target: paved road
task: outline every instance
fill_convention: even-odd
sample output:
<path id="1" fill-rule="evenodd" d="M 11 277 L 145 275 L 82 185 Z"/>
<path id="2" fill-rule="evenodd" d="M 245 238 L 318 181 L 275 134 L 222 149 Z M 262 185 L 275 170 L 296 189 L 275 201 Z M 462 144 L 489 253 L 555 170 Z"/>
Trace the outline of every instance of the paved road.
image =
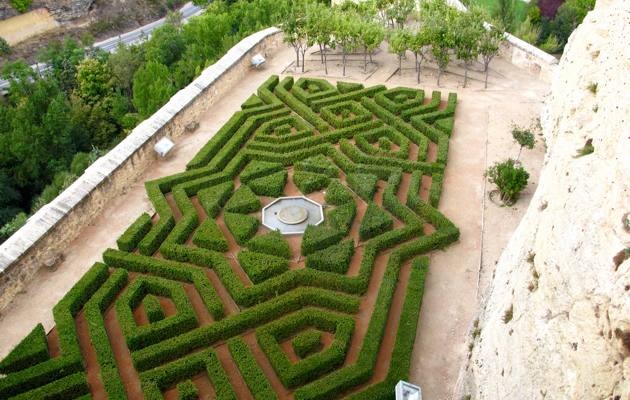
<path id="1" fill-rule="evenodd" d="M 132 31 L 98 42 L 93 45 L 95 47 L 111 53 L 116 51 L 120 44 L 130 45 L 141 41 L 145 39 L 157 28 L 165 24 L 166 19 L 162 18 Z M 187 2 L 180 10 L 184 21 L 203 12 L 203 8 L 195 5 L 191 2 Z M 45 64 L 38 63 L 31 65 L 32 69 L 40 74 L 45 72 L 50 68 Z M 9 81 L 0 79 L 0 91 L 4 92 L 11 86 Z"/>

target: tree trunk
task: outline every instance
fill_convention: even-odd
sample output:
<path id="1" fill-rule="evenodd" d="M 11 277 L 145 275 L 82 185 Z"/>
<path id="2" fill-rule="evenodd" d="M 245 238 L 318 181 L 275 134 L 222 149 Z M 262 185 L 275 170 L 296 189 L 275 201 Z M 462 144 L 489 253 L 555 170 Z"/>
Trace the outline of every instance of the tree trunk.
<path id="1" fill-rule="evenodd" d="M 415 62 L 416 73 L 418 70 L 418 56 L 417 52 L 414 52 Z"/>
<path id="2" fill-rule="evenodd" d="M 417 70 L 417 81 L 418 85 L 420 83 L 421 75 L 421 64 L 419 63 L 416 64 Z"/>
<path id="3" fill-rule="evenodd" d="M 519 152 L 517 156 L 517 161 L 519 161 L 523 146 L 522 148 L 522 145 L 519 149 Z"/>
<path id="4" fill-rule="evenodd" d="M 328 72 L 327 65 L 327 61 L 326 46 L 324 46 L 324 56 L 323 56 L 325 69 L 325 73 L 327 76 Z"/>
<path id="5" fill-rule="evenodd" d="M 324 57 L 322 44 L 319 44 L 320 54 L 321 63 L 323 64 L 324 62 Z"/>
<path id="6" fill-rule="evenodd" d="M 305 48 L 301 51 L 302 55 L 302 73 L 306 72 L 305 71 L 305 54 L 307 50 L 307 48 Z"/>
<path id="7" fill-rule="evenodd" d="M 463 87 L 466 88 L 467 81 L 468 69 L 468 62 L 465 62 L 465 68 L 464 83 Z"/>
<path id="8" fill-rule="evenodd" d="M 301 66 L 299 64 L 299 48 L 297 47 L 295 47 L 296 57 L 296 67 L 297 67 Z"/>
<path id="9" fill-rule="evenodd" d="M 367 73 L 367 55 L 368 51 L 366 46 L 364 54 L 364 73 Z"/>
<path id="10" fill-rule="evenodd" d="M 441 67 L 438 67 L 437 85 L 439 88 L 440 84 L 440 80 L 442 72 L 442 71 Z"/>
<path id="11" fill-rule="evenodd" d="M 485 78 L 484 89 L 487 89 L 488 77 L 489 70 L 488 69 L 486 64 L 485 74 Z"/>
<path id="12" fill-rule="evenodd" d="M 402 61 L 403 55 L 401 54 L 399 54 L 399 75 L 402 76 Z"/>
<path id="13" fill-rule="evenodd" d="M 342 52 L 342 67 L 343 71 L 342 75 L 345 76 L 346 68 L 346 52 L 345 47 Z"/>
<path id="14" fill-rule="evenodd" d="M 369 54 L 370 63 L 373 63 L 372 56 L 372 50 Z"/>

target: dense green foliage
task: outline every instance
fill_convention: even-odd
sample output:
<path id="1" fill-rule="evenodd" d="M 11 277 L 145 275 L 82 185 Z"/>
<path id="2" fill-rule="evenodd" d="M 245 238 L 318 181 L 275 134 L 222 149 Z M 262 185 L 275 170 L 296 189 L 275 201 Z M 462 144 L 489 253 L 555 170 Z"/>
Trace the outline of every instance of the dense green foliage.
<path id="1" fill-rule="evenodd" d="M 322 339 L 322 334 L 320 331 L 313 329 L 309 329 L 300 333 L 293 339 L 291 343 L 294 351 L 299 358 L 304 358 L 311 354 L 320 350 L 323 346 Z"/>
<path id="2" fill-rule="evenodd" d="M 489 167 L 486 173 L 489 181 L 497 186 L 500 192 L 501 198 L 507 205 L 511 205 L 517 200 L 520 193 L 527 185 L 529 174 L 522 166 L 512 159 L 509 159 L 503 162 L 496 162 L 493 166 Z"/>

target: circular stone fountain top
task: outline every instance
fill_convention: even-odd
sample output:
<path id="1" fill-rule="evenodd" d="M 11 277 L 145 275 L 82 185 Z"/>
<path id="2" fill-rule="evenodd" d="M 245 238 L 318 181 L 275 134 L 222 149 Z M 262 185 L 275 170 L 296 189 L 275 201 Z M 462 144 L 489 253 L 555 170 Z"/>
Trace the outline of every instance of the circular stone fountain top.
<path id="1" fill-rule="evenodd" d="M 324 218 L 322 206 L 316 202 L 303 196 L 296 196 L 294 197 L 282 197 L 273 201 L 263 208 L 262 213 L 262 221 L 263 225 L 271 229 L 280 231 L 283 234 L 299 234 L 303 233 L 308 225 L 317 225 L 322 222 Z"/>
<path id="2" fill-rule="evenodd" d="M 285 224 L 293 225 L 298 224 L 304 221 L 308 218 L 308 212 L 305 208 L 298 206 L 290 206 L 282 208 L 277 214 L 277 217 L 279 221 Z"/>

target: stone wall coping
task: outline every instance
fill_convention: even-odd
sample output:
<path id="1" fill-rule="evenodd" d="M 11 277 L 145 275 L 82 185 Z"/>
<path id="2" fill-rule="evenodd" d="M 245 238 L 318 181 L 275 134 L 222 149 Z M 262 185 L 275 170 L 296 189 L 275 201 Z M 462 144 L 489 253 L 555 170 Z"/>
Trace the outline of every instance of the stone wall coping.
<path id="1" fill-rule="evenodd" d="M 79 204 L 112 175 L 114 171 L 124 164 L 150 140 L 155 136 L 204 91 L 228 70 L 235 65 L 252 49 L 268 37 L 281 32 L 277 27 L 271 27 L 248 36 L 233 47 L 218 61 L 203 71 L 199 77 L 175 94 L 169 101 L 150 117 L 143 121 L 123 140 L 106 154 L 98 159 L 86 169 L 86 171 L 52 201 L 40 209 L 27 220 L 26 224 L 0 246 L 0 274 L 23 256 Z"/>

